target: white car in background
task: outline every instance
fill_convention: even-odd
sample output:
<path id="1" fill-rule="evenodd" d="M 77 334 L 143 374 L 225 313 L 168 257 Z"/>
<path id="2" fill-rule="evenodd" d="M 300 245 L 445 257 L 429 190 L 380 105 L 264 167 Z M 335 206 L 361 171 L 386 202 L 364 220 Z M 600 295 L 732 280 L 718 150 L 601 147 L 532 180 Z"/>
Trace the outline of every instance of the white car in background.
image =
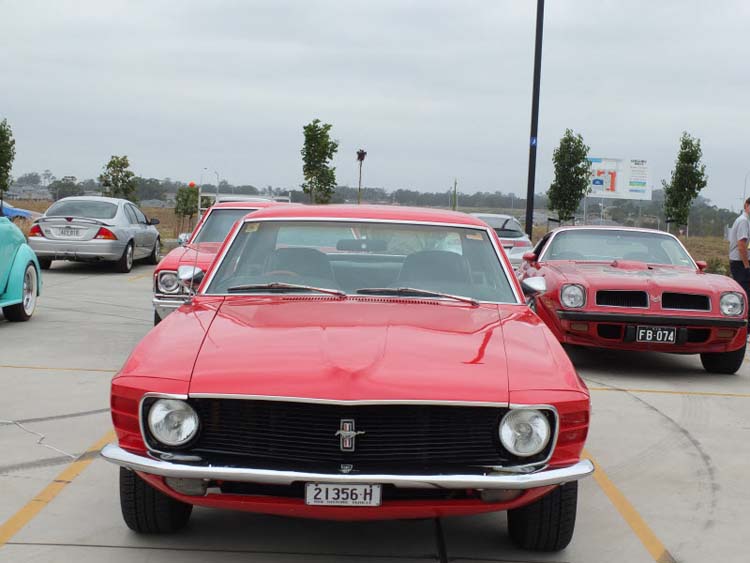
<path id="1" fill-rule="evenodd" d="M 531 241 L 524 231 L 519 221 L 510 215 L 483 213 L 472 213 L 472 215 L 483 221 L 488 225 L 496 232 L 507 255 L 510 260 L 513 267 L 516 268 L 520 266 L 523 260 L 523 254 L 531 250 L 532 246 Z"/>

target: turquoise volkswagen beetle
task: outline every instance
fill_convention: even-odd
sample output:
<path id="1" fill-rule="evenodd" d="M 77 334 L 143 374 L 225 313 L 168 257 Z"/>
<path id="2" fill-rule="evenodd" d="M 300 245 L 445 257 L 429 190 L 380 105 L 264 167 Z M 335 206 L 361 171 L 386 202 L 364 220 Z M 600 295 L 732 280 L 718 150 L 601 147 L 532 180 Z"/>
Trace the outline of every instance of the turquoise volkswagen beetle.
<path id="1" fill-rule="evenodd" d="M 23 234 L 7 217 L 0 217 L 0 307 L 5 318 L 9 321 L 25 321 L 30 319 L 34 312 L 41 285 L 40 270 L 36 255 L 27 244 Z"/>

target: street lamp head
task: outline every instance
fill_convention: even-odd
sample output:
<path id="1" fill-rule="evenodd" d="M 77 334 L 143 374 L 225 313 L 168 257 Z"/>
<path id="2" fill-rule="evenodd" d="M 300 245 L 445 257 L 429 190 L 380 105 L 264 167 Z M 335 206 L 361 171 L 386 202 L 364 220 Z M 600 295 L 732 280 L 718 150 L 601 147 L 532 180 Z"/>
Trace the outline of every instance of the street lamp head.
<path id="1" fill-rule="evenodd" d="M 367 154 L 367 152 L 362 149 L 361 149 L 357 151 L 357 160 L 361 162 L 364 161 L 365 158 Z"/>

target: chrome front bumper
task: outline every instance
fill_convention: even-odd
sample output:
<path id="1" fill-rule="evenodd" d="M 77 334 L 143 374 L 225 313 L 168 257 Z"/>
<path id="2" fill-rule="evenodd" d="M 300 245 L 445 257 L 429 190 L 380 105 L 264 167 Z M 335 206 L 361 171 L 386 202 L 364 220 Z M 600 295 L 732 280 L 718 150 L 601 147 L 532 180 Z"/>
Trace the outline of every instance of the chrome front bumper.
<path id="1" fill-rule="evenodd" d="M 593 473 L 594 467 L 590 460 L 582 460 L 571 466 L 558 469 L 541 470 L 531 473 L 507 473 L 497 472 L 457 474 L 415 475 L 381 474 L 356 474 L 322 473 L 244 468 L 227 466 L 195 465 L 165 461 L 133 454 L 113 444 L 108 444 L 101 452 L 102 457 L 112 463 L 136 471 L 165 477 L 287 485 L 297 482 L 364 484 L 389 484 L 401 488 L 438 489 L 492 489 L 521 490 L 560 484 L 581 479 Z"/>
<path id="2" fill-rule="evenodd" d="M 189 299 L 187 296 L 183 298 L 176 297 L 172 298 L 153 297 L 152 302 L 155 310 L 160 319 L 163 319 L 177 309 Z"/>

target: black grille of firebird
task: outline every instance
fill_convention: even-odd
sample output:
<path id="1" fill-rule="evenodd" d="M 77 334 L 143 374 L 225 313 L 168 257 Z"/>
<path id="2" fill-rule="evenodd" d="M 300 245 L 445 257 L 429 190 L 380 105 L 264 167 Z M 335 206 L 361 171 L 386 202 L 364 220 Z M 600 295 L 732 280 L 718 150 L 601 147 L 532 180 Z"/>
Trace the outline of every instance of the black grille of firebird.
<path id="1" fill-rule="evenodd" d="M 710 311 L 710 300 L 708 296 L 704 295 L 686 294 L 682 293 L 664 292 L 662 295 L 662 308 L 667 309 L 689 310 Z"/>
<path id="2" fill-rule="evenodd" d="M 297 402 L 214 398 L 189 400 L 200 417 L 201 425 L 199 436 L 188 450 L 207 460 L 226 463 L 325 468 L 351 465 L 356 468 L 404 468 L 532 463 L 547 458 L 549 447 L 533 458 L 517 459 L 502 448 L 498 435 L 498 424 L 508 409 L 498 407 L 397 404 L 359 405 L 354 406 Z M 356 433 L 353 451 L 341 451 L 341 436 L 336 436 L 344 420 L 353 420 Z M 554 414 L 549 412 L 551 427 L 555 428 Z"/>
<path id="3" fill-rule="evenodd" d="M 610 290 L 601 290 L 596 292 L 596 304 L 600 306 L 627 307 L 631 307 L 644 308 L 648 307 L 648 296 L 646 292 L 640 291 Z"/>

